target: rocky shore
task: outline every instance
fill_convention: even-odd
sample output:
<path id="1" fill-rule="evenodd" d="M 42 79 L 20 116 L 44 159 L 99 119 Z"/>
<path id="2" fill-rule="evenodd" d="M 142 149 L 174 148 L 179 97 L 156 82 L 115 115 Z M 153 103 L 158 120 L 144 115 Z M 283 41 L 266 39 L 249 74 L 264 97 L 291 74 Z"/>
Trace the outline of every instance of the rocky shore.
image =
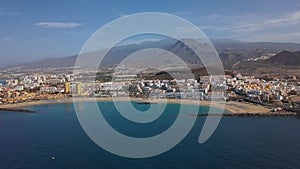
<path id="1" fill-rule="evenodd" d="M 35 111 L 30 110 L 21 108 L 0 108 L 0 111 L 6 111 L 17 112 L 30 113 L 34 113 Z"/>
<path id="2" fill-rule="evenodd" d="M 216 114 L 200 114 L 190 115 L 193 116 L 197 117 L 210 116 L 216 116 L 233 117 L 296 117 L 300 115 L 298 113 L 292 112 L 283 111 L 281 112 L 268 112 L 260 113 L 262 112 L 252 113 L 232 113 Z"/>

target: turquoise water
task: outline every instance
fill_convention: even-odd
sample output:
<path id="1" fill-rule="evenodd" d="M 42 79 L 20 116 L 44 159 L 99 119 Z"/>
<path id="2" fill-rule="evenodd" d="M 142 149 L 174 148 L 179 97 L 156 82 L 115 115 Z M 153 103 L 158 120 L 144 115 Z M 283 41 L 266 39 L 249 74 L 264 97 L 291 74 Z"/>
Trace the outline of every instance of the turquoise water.
<path id="1" fill-rule="evenodd" d="M 160 169 L 173 168 L 171 169 L 194 168 L 239 168 L 243 169 L 264 168 L 268 169 L 285 168 L 300 168 L 300 119 L 289 117 L 275 117 L 271 118 L 257 117 L 223 117 L 216 131 L 210 139 L 203 144 L 198 144 L 198 139 L 205 117 L 198 117 L 194 126 L 190 132 L 184 140 L 174 148 L 167 152 L 158 156 L 144 159 L 132 159 L 116 156 L 98 147 L 94 142 L 90 140 L 81 127 L 78 121 L 72 104 L 56 104 L 54 105 L 43 105 L 30 107 L 30 109 L 35 110 L 35 114 L 4 112 L 0 112 L 0 169 L 7 169 L 105 169 L 116 168 L 129 169 L 133 168 L 146 169 Z M 138 137 L 147 137 L 155 135 L 167 129 L 174 121 L 177 116 L 176 111 L 180 106 L 175 104 L 168 105 L 167 110 L 160 118 L 151 123 L 143 125 L 126 121 L 113 107 L 113 103 L 109 102 L 100 103 L 105 117 L 116 130 L 125 134 Z M 141 110 L 146 110 L 148 105 L 138 105 L 134 103 L 137 108 Z M 209 109 L 202 106 L 199 113 L 205 113 Z M 87 107 L 89 103 L 84 103 Z M 51 157 L 55 157 L 54 161 Z"/>

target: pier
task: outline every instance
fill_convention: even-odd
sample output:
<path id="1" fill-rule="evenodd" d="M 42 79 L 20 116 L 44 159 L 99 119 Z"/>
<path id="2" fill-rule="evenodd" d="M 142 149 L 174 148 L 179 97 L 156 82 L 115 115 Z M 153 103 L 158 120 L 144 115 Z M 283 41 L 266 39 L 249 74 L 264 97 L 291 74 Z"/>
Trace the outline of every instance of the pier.
<path id="1" fill-rule="evenodd" d="M 34 113 L 36 112 L 31 110 L 19 108 L 0 108 L 0 111 L 4 111 L 17 112 L 30 113 Z"/>

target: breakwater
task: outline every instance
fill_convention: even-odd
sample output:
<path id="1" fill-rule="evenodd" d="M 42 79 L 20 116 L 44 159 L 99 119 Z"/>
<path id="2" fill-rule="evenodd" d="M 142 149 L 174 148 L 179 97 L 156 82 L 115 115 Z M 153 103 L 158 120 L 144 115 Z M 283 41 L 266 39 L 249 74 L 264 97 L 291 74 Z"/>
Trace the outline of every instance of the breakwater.
<path id="1" fill-rule="evenodd" d="M 29 113 L 33 113 L 36 112 L 31 110 L 19 108 L 0 108 L 0 111 L 5 111 L 18 112 Z"/>

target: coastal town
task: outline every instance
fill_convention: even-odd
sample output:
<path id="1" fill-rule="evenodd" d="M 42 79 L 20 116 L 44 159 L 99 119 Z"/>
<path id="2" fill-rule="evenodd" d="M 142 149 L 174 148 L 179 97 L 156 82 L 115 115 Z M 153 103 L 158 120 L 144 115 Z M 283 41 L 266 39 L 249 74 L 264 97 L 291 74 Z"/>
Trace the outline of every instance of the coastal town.
<path id="1" fill-rule="evenodd" d="M 93 81 L 88 81 L 83 83 L 75 80 L 85 75 L 76 75 L 71 72 L 67 73 L 62 72 L 53 74 L 49 73 L 42 73 L 38 72 L 30 74 L 26 73 L 13 73 L 2 73 L 2 78 L 6 78 L 0 85 L 0 105 L 5 105 L 38 101 L 67 99 L 73 97 L 82 97 L 86 98 L 95 97 L 99 98 L 122 97 L 145 98 L 150 99 L 189 100 L 214 101 L 239 102 L 249 103 L 267 108 L 274 112 L 279 111 L 287 111 L 299 113 L 300 108 L 300 83 L 296 76 L 288 77 L 280 79 L 276 78 L 270 79 L 260 79 L 253 76 L 245 76 L 236 72 L 231 75 L 226 75 L 224 79 L 219 84 L 214 84 L 212 80 L 213 76 L 201 76 L 198 80 L 192 79 L 145 79 L 140 75 L 121 76 L 123 78 L 115 78 L 114 81 L 101 78 L 97 78 Z"/>

